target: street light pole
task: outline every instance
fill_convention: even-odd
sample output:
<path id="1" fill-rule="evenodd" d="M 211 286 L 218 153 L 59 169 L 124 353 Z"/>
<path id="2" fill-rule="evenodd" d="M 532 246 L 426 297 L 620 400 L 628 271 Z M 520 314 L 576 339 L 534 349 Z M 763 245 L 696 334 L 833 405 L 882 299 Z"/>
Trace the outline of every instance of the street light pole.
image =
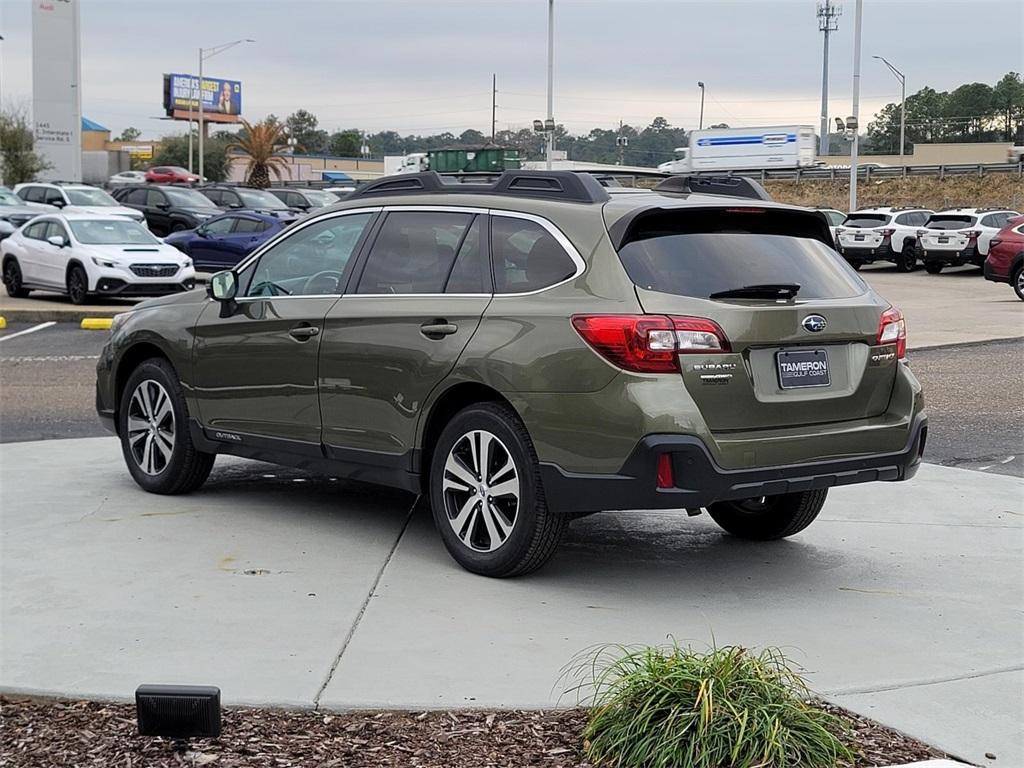
<path id="1" fill-rule="evenodd" d="M 546 123 L 553 125 L 553 73 L 554 39 L 553 35 L 554 21 L 554 0 L 549 0 L 548 29 L 548 53 L 547 76 L 547 118 Z M 552 156 L 554 148 L 554 129 L 548 131 L 546 169 L 550 171 L 552 167 Z"/>
<path id="2" fill-rule="evenodd" d="M 875 55 L 874 58 L 882 61 L 897 78 L 901 84 L 901 103 L 900 126 L 900 145 L 899 149 L 900 161 L 901 166 L 905 166 L 904 158 L 905 150 L 905 112 L 906 90 L 906 79 L 905 75 L 882 56 Z"/>
<path id="3" fill-rule="evenodd" d="M 699 124 L 698 129 L 702 129 L 703 125 L 704 102 L 705 92 L 705 85 L 703 81 L 698 81 L 698 85 L 701 91 L 700 108 Z"/>
<path id="4" fill-rule="evenodd" d="M 850 158 L 850 176 L 849 211 L 854 212 L 857 207 L 857 166 L 859 143 L 859 109 L 860 87 L 862 19 L 863 0 L 856 0 L 855 13 L 854 39 L 853 82 L 852 107 L 852 119 L 848 121 L 848 126 L 852 127 L 853 133 Z"/>
<path id="5" fill-rule="evenodd" d="M 198 114 L 198 174 L 202 180 L 204 173 L 204 136 L 205 130 L 203 96 L 203 61 L 242 43 L 251 43 L 256 41 L 249 39 L 241 39 L 208 48 L 199 48 L 199 61 Z"/>

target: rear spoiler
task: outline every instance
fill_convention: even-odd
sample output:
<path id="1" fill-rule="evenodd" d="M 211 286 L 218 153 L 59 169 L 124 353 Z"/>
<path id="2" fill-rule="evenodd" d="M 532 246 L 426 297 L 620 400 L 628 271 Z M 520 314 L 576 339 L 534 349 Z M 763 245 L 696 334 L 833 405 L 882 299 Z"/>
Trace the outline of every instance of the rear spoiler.
<path id="1" fill-rule="evenodd" d="M 761 184 L 752 179 L 736 176 L 712 176 L 680 175 L 667 178 L 653 187 L 653 191 L 665 193 L 718 195 L 772 201 L 771 197 Z"/>

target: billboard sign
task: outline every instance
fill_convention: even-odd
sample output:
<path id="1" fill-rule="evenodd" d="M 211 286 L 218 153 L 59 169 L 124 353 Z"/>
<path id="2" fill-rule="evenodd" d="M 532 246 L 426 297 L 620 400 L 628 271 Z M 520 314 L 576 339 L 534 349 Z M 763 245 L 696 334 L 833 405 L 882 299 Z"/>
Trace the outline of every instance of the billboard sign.
<path id="1" fill-rule="evenodd" d="M 121 145 L 120 150 L 128 153 L 132 159 L 147 160 L 152 158 L 154 153 L 152 145 Z"/>
<path id="2" fill-rule="evenodd" d="M 241 113 L 241 81 L 204 77 L 201 91 L 199 87 L 199 78 L 193 75 L 172 73 L 164 75 L 164 96 L 163 107 L 168 116 L 181 119 L 195 119 L 199 109 L 199 99 L 202 98 L 204 118 L 213 122 L 237 122 Z"/>
<path id="3" fill-rule="evenodd" d="M 79 0 L 32 0 L 32 52 L 34 148 L 51 166 L 39 174 L 40 179 L 58 179 L 76 181 L 82 180 L 80 76 L 81 72 Z"/>

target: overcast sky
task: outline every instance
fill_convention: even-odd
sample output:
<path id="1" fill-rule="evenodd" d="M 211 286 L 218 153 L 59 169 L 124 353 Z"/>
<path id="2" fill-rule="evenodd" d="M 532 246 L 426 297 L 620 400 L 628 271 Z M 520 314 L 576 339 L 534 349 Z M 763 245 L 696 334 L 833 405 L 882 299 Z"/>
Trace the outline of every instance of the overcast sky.
<path id="1" fill-rule="evenodd" d="M 205 75 L 243 81 L 243 116 L 256 120 L 271 112 L 283 117 L 301 107 L 316 113 L 323 128 L 395 129 L 403 134 L 489 129 L 491 72 L 498 74 L 498 128 L 526 126 L 545 113 L 547 1 L 538 0 L 82 0 L 83 114 L 117 132 L 131 124 L 147 137 L 183 131 L 179 124 L 160 120 L 163 72 L 196 72 L 197 49 L 247 37 L 258 42 L 234 48 L 206 62 Z M 694 129 L 698 121 L 700 79 L 706 83 L 705 124 L 756 125 L 790 123 L 818 125 L 822 42 L 815 16 L 816 0 L 555 0 L 555 118 L 575 133 L 623 121 L 642 128 L 660 114 L 676 125 Z M 885 103 L 899 100 L 899 82 L 872 54 L 882 54 L 907 74 L 909 94 L 926 85 L 943 91 L 974 80 L 993 84 L 1009 70 L 1024 71 L 1024 1 L 1008 0 L 864 0 L 862 100 L 863 123 Z M 31 102 L 31 0 L 0 0 L 0 71 L 4 102 Z M 838 32 L 832 35 L 830 117 L 848 115 L 851 107 L 854 0 L 845 0 Z"/>

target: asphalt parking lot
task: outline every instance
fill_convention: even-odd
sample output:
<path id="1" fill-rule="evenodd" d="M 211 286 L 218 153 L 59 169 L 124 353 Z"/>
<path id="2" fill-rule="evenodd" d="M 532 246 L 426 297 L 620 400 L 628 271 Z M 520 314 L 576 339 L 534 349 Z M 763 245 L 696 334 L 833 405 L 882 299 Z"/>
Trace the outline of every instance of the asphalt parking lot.
<path id="1" fill-rule="evenodd" d="M 924 384 L 931 421 L 927 461 L 1024 477 L 1024 376 L 1022 370 L 1024 339 L 915 350 L 910 353 L 911 367 Z M 94 415 L 94 369 L 107 332 L 82 330 L 69 323 L 40 324 L 14 323 L 0 333 L 0 388 L 5 393 L 0 403 L 0 442 L 9 442 L 106 435 Z M 19 336 L 15 335 L 33 328 L 39 329 Z"/>

